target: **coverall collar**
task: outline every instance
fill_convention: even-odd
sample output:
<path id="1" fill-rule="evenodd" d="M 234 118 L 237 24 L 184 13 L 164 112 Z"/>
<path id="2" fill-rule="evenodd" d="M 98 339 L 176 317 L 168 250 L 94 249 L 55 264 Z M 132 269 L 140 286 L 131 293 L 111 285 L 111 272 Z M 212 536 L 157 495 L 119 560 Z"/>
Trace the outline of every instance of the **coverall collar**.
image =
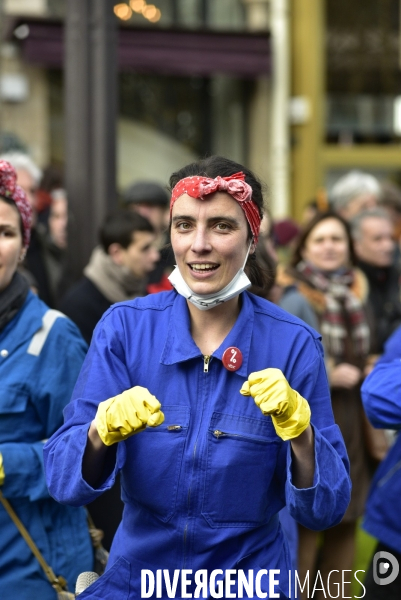
<path id="1" fill-rule="evenodd" d="M 15 316 L 0 332 L 0 348 L 3 349 L 3 340 L 7 339 L 7 351 L 10 354 L 23 343 L 32 338 L 35 333 L 41 329 L 42 325 L 42 318 L 43 316 L 38 309 L 38 315 L 34 314 L 30 319 L 28 328 L 26 323 L 22 317 L 25 310 L 27 310 L 37 297 L 30 290 L 21 308 Z M 42 302 L 41 306 L 43 309 L 43 314 L 46 312 L 47 307 Z"/>
<path id="2" fill-rule="evenodd" d="M 198 357 L 202 357 L 202 353 L 192 338 L 190 331 L 190 318 L 187 303 L 185 298 L 177 294 L 173 304 L 172 310 L 167 332 L 166 339 L 160 360 L 161 364 L 168 365 L 174 364 Z M 248 363 L 254 320 L 254 310 L 252 302 L 247 292 L 241 294 L 242 306 L 239 315 L 232 329 L 217 350 L 212 354 L 212 358 L 222 360 L 222 356 L 225 350 L 230 347 L 235 347 L 239 349 L 243 356 L 243 361 L 241 366 L 235 373 L 244 377 L 248 377 Z"/>

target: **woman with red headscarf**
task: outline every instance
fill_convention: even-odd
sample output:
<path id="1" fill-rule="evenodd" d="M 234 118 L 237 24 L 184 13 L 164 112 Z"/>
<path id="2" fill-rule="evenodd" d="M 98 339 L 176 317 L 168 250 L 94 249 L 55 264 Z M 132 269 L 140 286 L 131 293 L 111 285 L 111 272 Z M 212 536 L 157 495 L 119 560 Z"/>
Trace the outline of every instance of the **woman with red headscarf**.
<path id="1" fill-rule="evenodd" d="M 86 347 L 75 325 L 60 313 L 51 310 L 35 295 L 30 291 L 28 282 L 17 270 L 26 253 L 30 241 L 31 209 L 24 191 L 16 183 L 16 173 L 8 162 L 0 160 L 0 435 L 0 491 L 12 507 L 55 574 L 66 578 L 71 589 L 83 565 L 90 569 L 94 560 L 84 510 L 59 505 L 50 497 L 46 486 L 43 468 L 43 442 L 52 435 L 62 422 L 62 411 L 69 399 L 77 376 L 85 355 Z M 55 600 L 57 595 L 40 565 L 2 504 L 0 504 L 0 595 L 3 600 L 31 600 L 36 597 L 42 600 Z"/>
<path id="2" fill-rule="evenodd" d="M 242 586 L 241 571 L 248 577 L 248 597 L 264 597 L 273 591 L 285 599 L 289 592 L 289 554 L 277 514 L 286 504 L 292 517 L 318 529 L 338 522 L 347 506 L 350 489 L 345 448 L 331 413 L 329 392 L 318 334 L 280 308 L 245 291 L 253 283 L 262 287 L 261 274 L 254 257 L 264 203 L 260 184 L 249 170 L 223 157 L 211 157 L 183 168 L 171 176 L 171 242 L 177 266 L 170 278 L 174 290 L 113 305 L 98 324 L 62 428 L 44 446 L 48 482 L 52 495 L 61 501 L 78 505 L 89 502 L 113 485 L 117 471 L 121 471 L 124 516 L 114 539 L 106 572 L 79 597 L 109 600 L 155 597 L 200 597 L 235 596 Z"/>

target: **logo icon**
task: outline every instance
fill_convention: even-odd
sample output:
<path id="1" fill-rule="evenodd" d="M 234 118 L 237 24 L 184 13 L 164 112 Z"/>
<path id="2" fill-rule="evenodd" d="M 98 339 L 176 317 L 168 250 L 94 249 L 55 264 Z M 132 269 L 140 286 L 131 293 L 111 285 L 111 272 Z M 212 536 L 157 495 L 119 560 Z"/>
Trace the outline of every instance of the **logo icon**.
<path id="1" fill-rule="evenodd" d="M 373 577 L 376 584 L 381 585 L 388 585 L 396 579 L 399 573 L 399 563 L 395 556 L 388 552 L 384 551 L 379 551 L 374 555 L 373 562 Z"/>

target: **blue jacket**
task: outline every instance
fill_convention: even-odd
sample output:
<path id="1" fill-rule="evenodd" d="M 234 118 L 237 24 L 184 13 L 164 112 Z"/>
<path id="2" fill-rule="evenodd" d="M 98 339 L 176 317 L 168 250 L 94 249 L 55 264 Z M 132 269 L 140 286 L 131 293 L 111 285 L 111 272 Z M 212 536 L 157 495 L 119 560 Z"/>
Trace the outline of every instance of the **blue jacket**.
<path id="1" fill-rule="evenodd" d="M 207 363 L 191 337 L 189 315 L 186 300 L 172 291 L 113 305 L 98 324 L 70 404 L 65 411 L 65 424 L 45 445 L 45 462 L 50 493 L 61 502 L 82 505 L 96 498 L 113 484 L 118 470 L 122 472 L 122 496 L 125 503 L 123 519 L 114 539 L 107 572 L 80 598 L 113 599 L 137 598 L 140 592 L 141 569 L 187 569 L 196 570 L 233 569 L 280 569 L 280 589 L 287 594 L 289 558 L 277 514 L 285 504 L 294 518 L 307 527 L 320 530 L 338 523 L 347 508 L 350 492 L 347 456 L 341 435 L 333 418 L 319 335 L 301 321 L 268 302 L 247 293 L 242 294 L 242 308 L 234 327 Z M 251 398 L 242 396 L 239 391 L 249 373 L 275 366 L 283 371 L 290 384 L 310 401 L 315 434 L 315 474 L 311 489 L 297 489 L 292 485 L 290 444 L 277 437 L 271 419 L 263 416 Z M 82 479 L 81 465 L 89 426 L 100 402 L 136 385 L 144 386 L 161 401 L 166 421 L 158 428 L 149 428 L 119 444 L 115 454 L 110 450 L 110 466 L 98 488 L 94 489 Z M 223 351 L 232 346 L 239 348 L 243 356 L 242 366 L 235 372 L 226 370 L 222 363 Z M 267 577 L 261 583 L 267 588 Z"/>
<path id="2" fill-rule="evenodd" d="M 67 319 L 60 317 L 30 292 L 22 308 L 0 333 L 0 452 L 3 457 L 5 476 L 2 492 L 10 502 L 41 552 L 56 574 L 66 577 L 72 590 L 76 577 L 83 569 L 83 565 L 90 569 L 93 563 L 93 555 L 84 511 L 60 505 L 50 498 L 46 485 L 43 466 L 43 444 L 62 423 L 62 412 L 70 397 L 86 352 L 86 347 L 75 325 Z M 36 597 L 42 600 L 54 600 L 56 595 L 39 564 L 2 505 L 0 504 L 0 596 L 2 600 L 31 600 Z M 45 314 L 49 316 L 42 321 Z"/>
<path id="3" fill-rule="evenodd" d="M 394 444 L 376 471 L 369 494 L 365 511 L 363 526 L 369 533 L 396 551 L 401 553 L 401 526 L 399 506 L 401 494 L 401 437 L 399 433 Z M 362 397 L 367 416 L 375 427 L 401 430 L 401 328 L 398 328 L 385 344 L 385 351 L 380 360 L 365 381 L 362 387 Z"/>

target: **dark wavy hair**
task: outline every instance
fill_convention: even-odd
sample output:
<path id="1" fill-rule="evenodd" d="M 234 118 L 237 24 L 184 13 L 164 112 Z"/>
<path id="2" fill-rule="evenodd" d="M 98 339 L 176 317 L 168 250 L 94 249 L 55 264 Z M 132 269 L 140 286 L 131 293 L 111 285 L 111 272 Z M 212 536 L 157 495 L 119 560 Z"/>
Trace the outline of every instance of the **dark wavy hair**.
<path id="1" fill-rule="evenodd" d="M 302 230 L 298 237 L 290 262 L 290 267 L 296 267 L 303 259 L 302 254 L 308 238 L 315 227 L 322 222 L 328 219 L 335 219 L 343 225 L 348 242 L 349 254 L 350 261 L 352 265 L 356 265 L 356 260 L 350 226 L 346 220 L 342 218 L 339 214 L 333 211 L 328 211 L 324 213 L 318 213 Z"/>
<path id="2" fill-rule="evenodd" d="M 133 235 L 136 231 L 154 233 L 154 229 L 150 222 L 143 216 L 135 212 L 128 210 L 119 210 L 106 216 L 104 221 L 101 226 L 99 233 L 99 241 L 106 253 L 111 244 L 118 243 L 125 249 L 133 242 Z"/>
<path id="3" fill-rule="evenodd" d="M 228 177 L 240 171 L 244 173 L 246 182 L 252 187 L 252 198 L 258 208 L 261 219 L 263 217 L 264 209 L 263 188 L 262 184 L 252 171 L 240 164 L 221 156 L 211 156 L 188 165 L 173 173 L 170 178 L 170 191 L 181 180 L 187 177 L 196 176 L 202 176 L 210 178 L 221 177 Z M 258 261 L 256 253 L 249 255 L 246 265 L 245 271 L 253 285 L 259 288 L 264 288 L 268 286 L 272 279 L 274 279 L 274 275 L 266 270 Z M 248 239 L 251 240 L 252 236 L 251 230 L 248 223 Z"/>

